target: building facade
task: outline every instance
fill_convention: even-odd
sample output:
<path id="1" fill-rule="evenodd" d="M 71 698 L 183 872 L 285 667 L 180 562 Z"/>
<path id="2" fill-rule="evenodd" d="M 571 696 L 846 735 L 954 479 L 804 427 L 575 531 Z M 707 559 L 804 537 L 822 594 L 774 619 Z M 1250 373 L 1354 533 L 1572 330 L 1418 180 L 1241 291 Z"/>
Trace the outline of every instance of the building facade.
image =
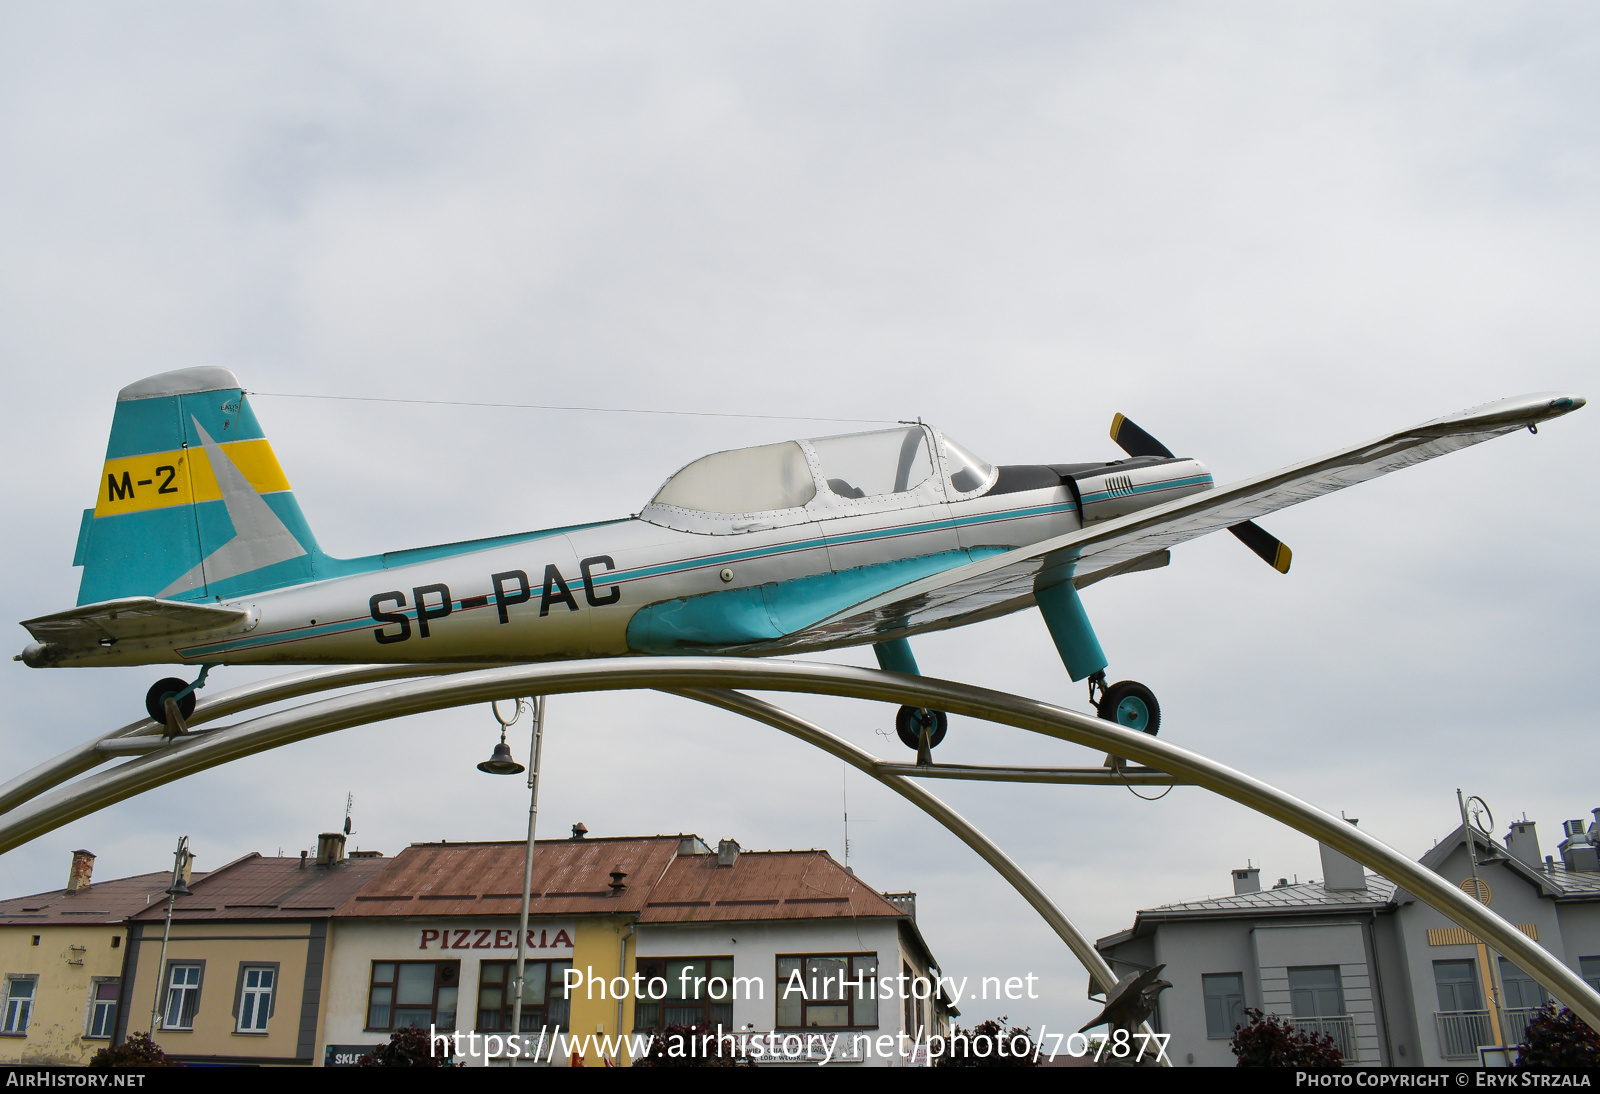
<path id="1" fill-rule="evenodd" d="M 1476 1064 L 1483 1050 L 1518 1045 L 1534 1011 L 1549 999 L 1539 984 L 1468 932 L 1384 879 L 1368 876 L 1356 862 L 1322 844 L 1323 879 L 1261 889 L 1258 868 L 1233 871 L 1234 894 L 1140 910 L 1133 927 L 1096 943 L 1120 977 L 1161 963 L 1171 987 L 1160 996 L 1159 1029 L 1173 1036 L 1169 1052 L 1180 1065 L 1233 1066 L 1230 1038 L 1246 1007 L 1286 1017 L 1295 1024 L 1333 1037 L 1348 1062 L 1391 1066 Z M 1600 809 L 1594 822 L 1566 821 L 1559 859 L 1541 856 L 1535 824 L 1526 819 L 1512 823 L 1503 843 L 1461 826 L 1436 844 L 1419 862 L 1478 897 L 1600 990 Z"/>
<path id="2" fill-rule="evenodd" d="M 83 1065 L 102 1047 L 110 1046 L 122 1009 L 122 979 L 127 935 L 126 918 L 164 900 L 170 873 L 147 874 L 103 882 L 92 882 L 93 854 L 81 850 L 74 852 L 68 886 L 61 890 L 0 901 L 0 1040 L 0 1063 Z"/>
<path id="3" fill-rule="evenodd" d="M 591 839 L 579 827 L 571 839 L 539 841 L 535 852 L 522 1028 L 538 1061 L 509 1051 L 524 843 L 417 844 L 405 849 L 332 918 L 324 1063 L 348 1065 L 405 1025 L 482 1035 L 459 1042 L 468 1065 L 627 1066 L 631 1047 L 616 1035 L 657 1032 L 668 1026 L 701 1025 L 749 1035 L 779 1034 L 767 1063 L 817 1059 L 817 1034 L 840 1035 L 832 1060 L 871 1066 L 904 1066 L 898 1035 L 946 1031 L 950 1012 L 930 987 L 936 965 L 914 922 L 914 894 L 888 898 L 863 884 L 822 851 L 747 852 L 727 840 L 715 851 L 694 835 Z M 885 1000 L 841 985 L 903 975 L 923 982 L 923 998 Z M 895 1038 L 895 1052 L 880 1054 L 878 1038 Z M 784 986 L 818 984 L 822 991 L 779 991 Z"/>
<path id="4" fill-rule="evenodd" d="M 169 934 L 164 898 L 130 917 L 122 972 L 123 1004 L 116 1023 L 118 1044 L 132 1032 L 154 1030 L 154 1038 L 168 1054 L 186 1063 L 312 1065 L 318 1061 L 317 1051 L 328 992 L 327 949 L 330 918 L 349 898 L 388 864 L 369 852 L 346 858 L 343 834 L 323 834 L 316 858 L 265 857 L 254 852 L 196 879 L 189 895 L 176 897 Z"/>

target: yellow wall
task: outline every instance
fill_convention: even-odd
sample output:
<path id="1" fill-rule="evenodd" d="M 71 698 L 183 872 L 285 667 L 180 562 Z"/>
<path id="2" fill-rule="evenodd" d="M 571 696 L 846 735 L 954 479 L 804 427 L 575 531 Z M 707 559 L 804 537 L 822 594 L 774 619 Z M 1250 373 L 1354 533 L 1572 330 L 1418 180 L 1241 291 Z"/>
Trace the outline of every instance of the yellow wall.
<path id="1" fill-rule="evenodd" d="M 175 962 L 201 960 L 205 961 L 199 1002 L 192 1030 L 159 1029 L 154 1039 L 168 1054 L 184 1057 L 272 1058 L 292 1062 L 297 1052 L 310 923 L 269 920 L 221 922 L 174 922 L 166 956 L 168 968 Z M 235 1032 L 234 1002 L 241 964 L 279 963 L 273 1010 L 266 1034 Z M 130 1008 L 129 1033 L 149 1029 L 150 1011 L 157 986 L 163 924 L 145 924 L 135 970 L 129 970 L 133 985 L 133 1004 Z"/>
<path id="2" fill-rule="evenodd" d="M 86 1037 L 90 995 L 97 978 L 119 978 L 125 950 L 112 947 L 112 938 L 125 938 L 121 925 L 24 925 L 0 927 L 0 975 L 37 975 L 32 1016 L 25 1037 L 0 1036 L 0 1062 L 83 1064 L 110 1040 Z M 32 946 L 32 937 L 38 934 L 41 944 Z"/>
<path id="3" fill-rule="evenodd" d="M 584 972 L 585 982 L 590 974 L 607 981 L 606 997 L 601 999 L 599 985 L 595 986 L 592 999 L 582 985 L 574 989 L 570 1008 L 569 1031 L 575 1037 L 593 1034 L 614 1035 L 631 1033 L 634 1019 L 634 1002 L 630 995 L 624 1002 L 622 1026 L 617 1029 L 617 1003 L 610 993 L 610 981 L 622 974 L 631 980 L 636 968 L 636 937 L 628 937 L 625 962 L 619 970 L 620 946 L 633 921 L 625 917 L 586 917 L 578 919 L 574 941 L 574 969 Z M 584 1057 L 584 1066 L 604 1066 L 604 1061 L 590 1044 L 590 1050 Z M 625 1050 L 617 1062 L 623 1066 L 629 1065 Z"/>

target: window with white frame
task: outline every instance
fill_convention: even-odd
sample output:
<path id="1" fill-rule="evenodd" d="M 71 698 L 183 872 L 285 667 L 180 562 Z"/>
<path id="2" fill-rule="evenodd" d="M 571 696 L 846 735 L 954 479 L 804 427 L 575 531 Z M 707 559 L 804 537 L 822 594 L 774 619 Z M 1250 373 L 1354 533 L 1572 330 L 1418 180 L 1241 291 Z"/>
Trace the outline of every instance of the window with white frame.
<path id="1" fill-rule="evenodd" d="M 36 985 L 36 977 L 30 976 L 7 977 L 6 986 L 5 1007 L 0 1032 L 15 1034 L 23 1033 L 27 1030 L 30 1020 Z"/>
<path id="2" fill-rule="evenodd" d="M 776 1026 L 781 1029 L 818 1027 L 873 1028 L 879 1026 L 876 980 L 878 965 L 877 954 L 829 954 L 815 955 L 778 956 Z"/>
<path id="3" fill-rule="evenodd" d="M 1244 1013 L 1244 994 L 1242 973 L 1203 974 L 1202 985 L 1208 1039 L 1231 1039 L 1236 1028 L 1245 1024 Z"/>
<path id="4" fill-rule="evenodd" d="M 110 1038 L 114 1031 L 120 983 L 118 980 L 102 980 L 93 984 L 93 993 L 91 997 L 87 1037 L 92 1038 Z"/>
<path id="5" fill-rule="evenodd" d="M 198 964 L 173 964 L 170 968 L 166 1003 L 161 1026 L 166 1030 L 192 1030 L 200 992 L 202 966 Z"/>
<path id="6" fill-rule="evenodd" d="M 237 1031 L 247 1033 L 265 1033 L 272 1008 L 272 1001 L 275 988 L 276 968 L 263 966 L 246 966 L 243 970 L 241 993 L 239 1004 Z"/>

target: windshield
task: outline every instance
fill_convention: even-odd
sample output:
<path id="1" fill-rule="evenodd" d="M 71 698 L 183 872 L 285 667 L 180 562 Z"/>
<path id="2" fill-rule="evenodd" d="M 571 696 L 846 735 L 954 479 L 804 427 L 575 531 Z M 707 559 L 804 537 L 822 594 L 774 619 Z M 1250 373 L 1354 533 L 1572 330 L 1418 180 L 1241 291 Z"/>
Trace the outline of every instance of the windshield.
<path id="1" fill-rule="evenodd" d="M 796 442 L 792 442 L 714 453 L 689 464 L 668 480 L 652 501 L 656 504 L 720 514 L 736 514 L 780 510 L 804 506 L 815 496 L 816 488 L 805 454 Z"/>
<path id="2" fill-rule="evenodd" d="M 951 486 L 957 494 L 962 494 L 977 490 L 988 483 L 994 471 L 992 466 L 946 436 L 942 438 L 945 459 Z"/>
<path id="3" fill-rule="evenodd" d="M 913 427 L 815 439 L 809 441 L 821 465 L 823 477 L 834 494 L 848 499 L 903 492 L 913 489 L 932 476 L 933 470 L 924 429 Z"/>

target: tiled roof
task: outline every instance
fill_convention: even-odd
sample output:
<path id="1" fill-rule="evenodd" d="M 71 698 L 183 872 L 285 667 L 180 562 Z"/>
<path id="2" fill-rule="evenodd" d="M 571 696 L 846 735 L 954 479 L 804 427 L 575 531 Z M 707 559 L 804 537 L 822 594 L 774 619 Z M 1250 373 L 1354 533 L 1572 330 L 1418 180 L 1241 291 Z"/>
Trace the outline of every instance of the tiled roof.
<path id="1" fill-rule="evenodd" d="M 266 857 L 253 853 L 190 882 L 191 895 L 176 899 L 173 921 L 256 919 L 305 919 L 331 916 L 349 897 L 390 864 L 383 858 L 348 858 L 331 867 L 308 864 L 298 857 Z M 158 901 L 133 916 L 137 920 L 164 919 L 166 901 Z"/>
<path id="2" fill-rule="evenodd" d="M 524 841 L 504 842 L 413 844 L 389 862 L 387 870 L 341 904 L 339 916 L 516 915 L 520 909 L 526 846 Z M 650 893 L 668 867 L 685 836 L 537 841 L 534 856 L 531 910 L 536 915 L 633 914 L 641 912 Z M 612 870 L 625 872 L 625 887 L 617 893 L 610 889 Z"/>
<path id="3" fill-rule="evenodd" d="M 1140 916 L 1173 916 L 1188 913 L 1210 914 L 1231 912 L 1238 913 L 1308 909 L 1321 910 L 1384 905 L 1395 892 L 1395 884 L 1383 878 L 1368 874 L 1366 890 L 1329 890 L 1320 882 L 1307 882 L 1245 894 L 1212 897 L 1196 901 L 1173 903 L 1141 911 Z"/>
<path id="4" fill-rule="evenodd" d="M 846 871 L 824 850 L 741 852 L 732 866 L 719 866 L 716 854 L 679 855 L 651 894 L 639 922 L 656 923 L 828 918 L 841 916 L 902 918 L 906 913 Z"/>
<path id="5" fill-rule="evenodd" d="M 0 901 L 0 925 L 83 923 L 98 924 L 117 924 L 132 915 L 159 904 L 164 914 L 166 890 L 171 880 L 170 870 L 93 883 L 73 894 L 65 889 Z"/>

